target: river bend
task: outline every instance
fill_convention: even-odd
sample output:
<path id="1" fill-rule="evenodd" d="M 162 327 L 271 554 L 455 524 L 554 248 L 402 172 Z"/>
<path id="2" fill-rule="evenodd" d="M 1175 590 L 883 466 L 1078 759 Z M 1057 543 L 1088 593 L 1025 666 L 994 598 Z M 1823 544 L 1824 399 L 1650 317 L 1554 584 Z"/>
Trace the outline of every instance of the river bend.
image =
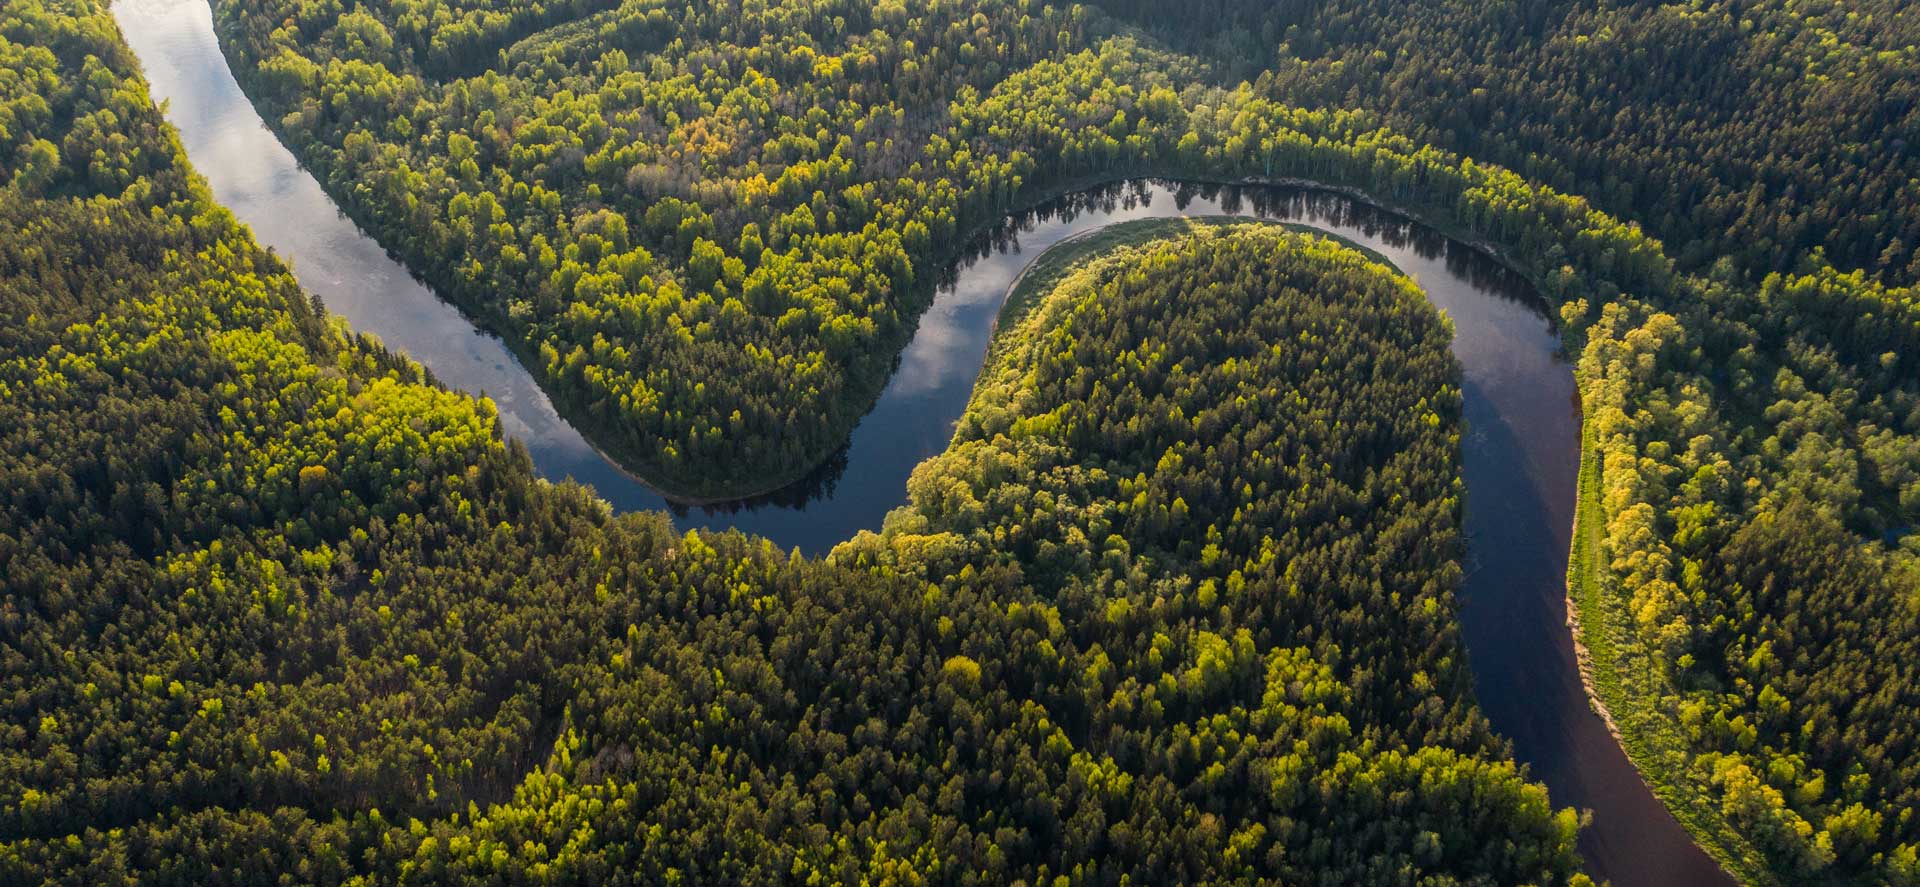
<path id="1" fill-rule="evenodd" d="M 1556 354 L 1558 339 L 1544 310 L 1525 282 L 1482 254 L 1415 223 L 1335 193 L 1283 187 L 1202 187 L 1141 180 L 1092 189 L 1015 216 L 977 238 L 944 280 L 882 395 L 840 452 L 801 483 L 765 497 L 719 506 L 679 508 L 600 454 L 563 418 L 502 340 L 478 330 L 353 225 L 261 121 L 219 52 L 206 0 L 119 0 L 113 11 L 193 162 L 220 201 L 292 266 L 300 282 L 352 325 L 416 359 L 449 386 L 494 399 L 505 434 L 524 442 L 542 476 L 585 482 L 618 510 L 669 509 L 682 527 L 736 528 L 817 555 L 861 529 L 877 529 L 887 511 L 902 504 L 911 468 L 945 449 L 982 366 L 995 319 L 1012 283 L 1031 259 L 1063 240 L 1116 222 L 1157 217 L 1226 215 L 1294 223 L 1333 233 L 1375 251 L 1410 276 L 1454 324 L 1452 348 L 1462 367 L 1467 433 L 1462 445 L 1468 551 L 1460 612 L 1480 706 L 1556 803 L 1594 811 L 1579 844 L 1591 872 L 1624 887 L 1732 884 L 1655 798 L 1586 701 L 1566 623 L 1565 578 L 1574 512 L 1580 420 L 1571 369 Z"/>

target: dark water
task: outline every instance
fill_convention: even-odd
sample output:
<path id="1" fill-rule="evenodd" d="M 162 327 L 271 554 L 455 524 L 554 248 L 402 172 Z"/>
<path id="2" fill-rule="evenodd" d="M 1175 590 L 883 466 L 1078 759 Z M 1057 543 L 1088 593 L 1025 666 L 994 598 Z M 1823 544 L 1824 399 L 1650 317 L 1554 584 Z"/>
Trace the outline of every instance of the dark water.
<path id="1" fill-rule="evenodd" d="M 1580 845 L 1593 873 L 1625 886 L 1731 884 L 1651 794 L 1585 702 L 1565 622 L 1564 580 L 1573 518 L 1579 419 L 1569 367 L 1555 356 L 1556 335 L 1526 284 L 1487 258 L 1413 223 L 1331 193 L 1287 188 L 1208 188 L 1135 182 L 1088 191 L 1014 218 L 978 239 L 938 293 L 881 398 L 842 451 L 803 483 L 755 501 L 675 511 L 681 526 L 736 527 L 815 554 L 880 521 L 904 500 L 905 480 L 914 466 L 944 449 L 980 369 L 995 318 L 1011 282 L 1032 258 L 1065 238 L 1116 222 L 1150 217 L 1232 215 L 1297 222 L 1340 235 L 1379 252 L 1414 279 L 1454 323 L 1453 350 L 1462 365 L 1468 433 L 1463 452 L 1469 553 L 1461 614 L 1482 707 L 1558 803 L 1595 811 Z M 494 399 L 505 433 L 524 442 L 543 476 L 581 480 L 620 510 L 673 508 L 672 504 L 601 456 L 564 420 L 502 342 L 478 331 L 349 222 L 262 123 L 235 83 L 217 46 L 205 0 L 120 0 L 114 11 L 194 163 L 222 202 L 292 265 L 302 284 L 353 325 L 417 359 L 449 385 Z"/>

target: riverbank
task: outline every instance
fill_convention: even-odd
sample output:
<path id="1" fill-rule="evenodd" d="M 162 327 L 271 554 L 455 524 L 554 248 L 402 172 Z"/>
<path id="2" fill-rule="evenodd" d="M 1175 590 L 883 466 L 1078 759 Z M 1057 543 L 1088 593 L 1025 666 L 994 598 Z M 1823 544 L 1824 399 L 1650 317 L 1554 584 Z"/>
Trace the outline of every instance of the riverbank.
<path id="1" fill-rule="evenodd" d="M 1021 269 L 1069 237 L 1144 217 L 1227 215 L 1290 222 L 1367 247 L 1409 275 L 1454 319 L 1475 427 L 1512 433 L 1469 441 L 1468 516 L 1483 534 L 1468 546 L 1477 563 L 1466 621 L 1481 643 L 1469 647 L 1490 717 L 1563 801 L 1602 810 L 1587 833 L 1591 855 L 1622 884 L 1692 884 L 1659 872 L 1687 871 L 1684 835 L 1662 834 L 1649 853 L 1646 828 L 1679 831 L 1645 788 L 1604 798 L 1589 794 L 1593 785 L 1640 786 L 1640 779 L 1610 736 L 1590 726 L 1572 657 L 1564 624 L 1565 560 L 1578 437 L 1569 368 L 1553 358 L 1561 344 L 1525 280 L 1475 246 L 1346 194 L 1273 185 L 1250 187 L 1131 182 L 1131 168 L 1024 194 L 1020 204 L 1039 210 L 991 220 L 972 241 L 952 244 L 960 265 L 927 281 L 933 304 L 919 314 L 887 387 L 856 426 L 838 486 L 803 504 L 676 516 L 681 527 L 732 528 L 816 553 L 880 521 L 902 498 L 912 467 L 943 450 L 979 376 L 994 319 Z M 526 440 L 543 475 L 583 479 L 620 511 L 669 505 L 579 441 L 582 435 L 554 413 L 524 364 L 497 339 L 485 338 L 377 248 L 341 250 L 354 231 L 234 85 L 231 94 L 212 69 L 226 67 L 203 6 L 189 2 L 136 23 L 149 65 L 179 100 L 171 103 L 198 166 L 247 204 L 241 214 L 313 280 L 335 310 L 346 309 L 352 324 L 415 353 L 449 386 L 511 395 L 499 400 L 503 431 Z M 442 345 L 467 338 L 492 349 L 460 350 Z M 313 200 L 289 205 L 287 193 L 311 187 Z M 369 275 L 362 262 L 394 265 L 391 274 Z M 397 304 L 418 302 L 422 310 L 383 311 Z"/>
<path id="2" fill-rule="evenodd" d="M 1636 640 L 1623 601 L 1607 589 L 1601 560 L 1604 550 L 1604 514 L 1599 497 L 1602 485 L 1602 468 L 1591 422 L 1581 423 L 1581 459 L 1573 544 L 1567 579 L 1568 627 L 1574 638 L 1583 683 L 1594 713 L 1627 754 L 1651 791 L 1705 851 L 1742 884 L 1751 887 L 1783 887 L 1788 884 L 1767 867 L 1757 849 L 1722 815 L 1719 801 L 1693 778 L 1690 746 L 1663 696 L 1671 692 L 1659 665 Z"/>
<path id="3" fill-rule="evenodd" d="M 1601 596 L 1598 574 L 1603 525 L 1598 497 L 1599 465 L 1591 427 L 1583 418 L 1580 429 L 1580 464 L 1572 547 L 1565 586 L 1566 625 L 1579 669 L 1580 684 L 1592 712 L 1633 764 L 1643 785 L 1666 805 L 1669 812 L 1705 810 L 1712 800 L 1674 788 L 1687 785 L 1649 756 L 1661 747 L 1624 735 L 1610 712 L 1609 697 L 1618 699 L 1637 713 L 1633 723 L 1672 734 L 1673 720 L 1653 715 L 1653 707 L 1636 705 L 1619 676 L 1621 644 L 1596 626 L 1619 625 L 1609 617 L 1582 622 L 1582 611 L 1619 617 L 1621 607 Z M 1170 237 L 1202 225 L 1271 224 L 1335 240 L 1393 268 L 1390 258 L 1353 241 L 1311 227 L 1232 216 L 1139 220 L 1090 231 L 1061 242 L 1028 263 L 1015 280 L 1000 313 L 982 379 L 986 379 L 1021 336 L 1033 334 L 1049 295 L 1063 279 L 1114 251 Z M 1697 839 L 1704 850 L 1744 884 L 1776 884 L 1737 835 L 1725 830 L 1725 821 L 1713 816 L 1675 816 L 1675 821 Z M 1499 261 L 1498 251 L 1484 244 L 1468 244 Z M 1744 849 L 1748 856 L 1735 855 L 1728 846 Z"/>
<path id="4" fill-rule="evenodd" d="M 402 254 L 386 244 L 406 239 L 381 219 L 378 204 L 363 201 L 353 189 L 335 185 L 332 149 L 324 143 L 298 138 L 279 116 L 260 113 L 261 123 L 320 185 L 342 213 L 423 284 L 431 288 L 476 326 L 497 336 L 578 433 L 597 452 L 674 508 L 729 508 L 756 500 L 793 498 L 781 494 L 806 486 L 827 466 L 866 417 L 871 415 L 889 386 L 898 356 L 919 332 L 919 323 L 937 295 L 939 276 L 921 273 L 901 300 L 900 321 L 848 365 L 845 386 L 818 420 L 816 442 L 794 461 L 776 466 L 757 466 L 721 477 L 681 470 L 677 465 L 650 457 L 645 447 L 617 422 L 604 415 L 588 392 L 555 385 L 526 324 L 507 315 L 502 308 L 471 297 L 427 257 Z M 1219 176 L 1173 163 L 1135 163 L 1091 174 L 1021 187 L 1004 205 L 987 210 L 948 242 L 936 246 L 923 265 L 927 269 L 950 268 L 966 259 L 1007 220 L 1073 195 L 1143 180 L 1214 186 L 1268 185 L 1323 190 L 1420 221 L 1451 237 L 1456 234 L 1419 213 L 1406 211 L 1356 188 L 1291 177 Z M 225 32 L 227 3 L 212 3 L 217 47 L 228 69 L 251 101 L 270 92 L 257 68 L 241 56 Z M 1482 238 L 1455 237 L 1467 245 L 1517 269 Z"/>

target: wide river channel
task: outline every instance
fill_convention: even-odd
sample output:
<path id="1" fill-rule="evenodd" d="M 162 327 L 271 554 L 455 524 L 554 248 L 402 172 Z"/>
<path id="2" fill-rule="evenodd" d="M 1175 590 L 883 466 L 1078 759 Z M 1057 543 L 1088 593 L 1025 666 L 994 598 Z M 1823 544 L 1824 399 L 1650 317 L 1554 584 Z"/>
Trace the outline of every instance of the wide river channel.
<path id="1" fill-rule="evenodd" d="M 1655 798 L 1586 701 L 1566 624 L 1565 579 L 1574 511 L 1580 417 L 1570 367 L 1556 355 L 1558 340 L 1542 305 L 1524 281 L 1487 257 L 1415 223 L 1331 192 L 1281 187 L 1199 187 L 1160 182 L 1131 182 L 1094 189 L 1013 217 L 978 238 L 940 287 L 882 396 L 840 453 L 799 485 L 756 500 L 715 507 L 677 507 L 601 455 L 564 419 L 502 341 L 479 331 L 351 223 L 258 117 L 219 52 L 206 0 L 119 0 L 114 13 L 193 162 L 219 199 L 292 266 L 301 283 L 354 326 L 423 363 L 446 385 L 494 399 L 506 434 L 523 442 L 543 476 L 587 483 L 618 510 L 669 509 L 681 527 L 737 528 L 816 555 L 880 520 L 903 500 L 912 467 L 943 450 L 968 399 L 1008 288 L 1032 259 L 1062 240 L 1117 222 L 1153 217 L 1230 215 L 1295 223 L 1339 235 L 1378 252 L 1415 280 L 1454 324 L 1453 350 L 1463 369 L 1467 434 L 1463 447 L 1468 555 L 1460 611 L 1481 707 L 1558 804 L 1594 812 L 1579 845 L 1591 872 L 1622 887 L 1732 884 Z"/>

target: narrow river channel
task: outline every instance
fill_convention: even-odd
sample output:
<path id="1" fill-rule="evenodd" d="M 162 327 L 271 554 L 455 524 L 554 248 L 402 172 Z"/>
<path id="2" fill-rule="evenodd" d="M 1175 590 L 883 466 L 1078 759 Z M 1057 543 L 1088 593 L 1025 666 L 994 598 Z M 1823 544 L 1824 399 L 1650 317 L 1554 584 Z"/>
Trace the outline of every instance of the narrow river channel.
<path id="1" fill-rule="evenodd" d="M 678 508 L 602 456 L 567 423 L 501 340 L 477 330 L 351 223 L 264 125 L 237 85 L 217 45 L 206 0 L 119 0 L 113 11 L 193 162 L 222 202 L 293 267 L 301 283 L 352 324 L 426 365 L 445 384 L 495 400 L 505 433 L 525 443 L 542 475 L 587 483 L 618 510 L 671 509 L 678 525 L 740 529 L 816 555 L 881 519 L 902 501 L 912 467 L 944 449 L 982 365 L 994 320 L 1013 280 L 1030 260 L 1066 238 L 1117 222 L 1152 217 L 1232 215 L 1297 223 L 1339 235 L 1380 253 L 1414 279 L 1455 325 L 1454 352 L 1462 366 L 1468 432 L 1463 448 L 1468 550 L 1461 614 L 1480 705 L 1557 803 L 1594 811 L 1579 845 L 1592 873 L 1623 887 L 1732 884 L 1653 796 L 1585 700 L 1566 624 L 1565 579 L 1574 508 L 1579 420 L 1573 380 L 1546 314 L 1525 283 L 1490 259 L 1415 223 L 1330 192 L 1278 187 L 1199 187 L 1134 181 L 1091 190 L 1008 219 L 999 229 L 982 235 L 940 288 L 882 396 L 835 459 L 793 488 L 752 501 L 710 508 Z"/>

